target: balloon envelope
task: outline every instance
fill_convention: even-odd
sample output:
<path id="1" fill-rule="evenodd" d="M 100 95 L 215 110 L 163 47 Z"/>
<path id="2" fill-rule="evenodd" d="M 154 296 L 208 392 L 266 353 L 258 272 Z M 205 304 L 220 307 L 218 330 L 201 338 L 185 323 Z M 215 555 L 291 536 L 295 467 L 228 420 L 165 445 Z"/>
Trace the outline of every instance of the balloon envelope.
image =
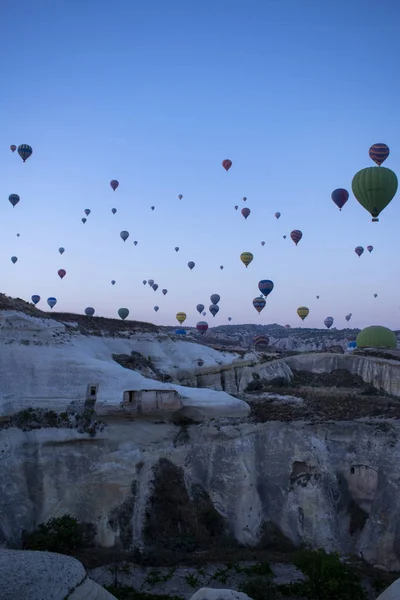
<path id="1" fill-rule="evenodd" d="M 276 218 L 279 219 L 281 215 L 281 213 L 280 212 L 276 212 L 275 215 Z"/>
<path id="2" fill-rule="evenodd" d="M 301 240 L 303 235 L 301 231 L 299 230 L 293 230 L 290 235 L 291 238 L 297 247 L 298 242 Z"/>
<path id="3" fill-rule="evenodd" d="M 121 319 L 124 320 L 129 316 L 129 309 L 125 308 L 122 308 L 118 309 L 118 314 Z"/>
<path id="4" fill-rule="evenodd" d="M 181 324 L 182 325 L 184 321 L 185 321 L 187 316 L 186 313 L 182 312 L 178 312 L 176 315 L 176 319 L 178 320 L 179 324 Z"/>
<path id="5" fill-rule="evenodd" d="M 210 297 L 211 303 L 217 305 L 219 303 L 220 299 L 220 295 L 218 294 L 212 294 Z"/>
<path id="6" fill-rule="evenodd" d="M 357 246 L 355 249 L 355 253 L 360 257 L 364 252 L 364 248 L 360 246 Z"/>
<path id="7" fill-rule="evenodd" d="M 11 260 L 13 263 L 14 265 L 18 260 L 19 259 L 15 256 L 13 256 L 12 255 Z"/>
<path id="8" fill-rule="evenodd" d="M 31 147 L 32 146 L 30 146 L 26 144 L 23 144 L 18 147 L 18 153 L 24 162 L 31 156 L 33 151 Z"/>
<path id="9" fill-rule="evenodd" d="M 330 329 L 330 328 L 333 324 L 334 320 L 332 317 L 327 317 L 326 319 L 325 317 L 324 323 L 327 328 Z"/>
<path id="10" fill-rule="evenodd" d="M 14 208 L 18 203 L 20 200 L 20 196 L 17 194 L 11 194 L 8 199 Z"/>
<path id="11" fill-rule="evenodd" d="M 232 161 L 228 159 L 226 159 L 222 161 L 222 165 L 225 170 L 227 171 L 231 168 L 232 164 Z"/>
<path id="12" fill-rule="evenodd" d="M 111 180 L 110 183 L 111 188 L 115 191 L 118 187 L 119 185 L 119 181 L 117 180 Z"/>
<path id="13" fill-rule="evenodd" d="M 123 231 L 120 232 L 120 236 L 121 238 L 124 242 L 128 239 L 129 235 L 130 235 L 128 231 L 123 230 Z"/>
<path id="14" fill-rule="evenodd" d="M 198 304 L 196 307 L 196 309 L 199 313 L 200 314 L 204 311 L 204 307 L 205 308 L 203 304 Z"/>
<path id="15" fill-rule="evenodd" d="M 266 299 L 261 296 L 253 299 L 253 305 L 254 307 L 260 315 L 261 312 L 264 308 L 266 304 Z"/>
<path id="16" fill-rule="evenodd" d="M 372 216 L 372 221 L 379 221 L 378 216 L 391 201 L 397 192 L 398 186 L 398 180 L 396 174 L 392 171 L 384 167 L 368 167 L 357 172 L 352 181 L 352 187 L 353 193 L 357 200 Z"/>
<path id="17" fill-rule="evenodd" d="M 57 299 L 54 297 L 49 297 L 47 300 L 47 302 L 48 306 L 52 309 L 56 304 L 57 303 Z"/>
<path id="18" fill-rule="evenodd" d="M 193 261 L 189 261 L 188 264 L 189 269 L 191 270 L 195 267 L 195 263 Z"/>
<path id="19" fill-rule="evenodd" d="M 41 299 L 39 295 L 32 295 L 31 299 L 34 304 L 36 305 L 40 300 Z"/>
<path id="20" fill-rule="evenodd" d="M 307 307 L 303 306 L 302 306 L 297 309 L 297 313 L 299 317 L 303 320 L 307 317 L 309 313 L 309 309 Z"/>
<path id="21" fill-rule="evenodd" d="M 251 262 L 252 262 L 253 258 L 254 258 L 252 253 L 248 252 L 245 252 L 240 255 L 240 258 L 243 263 L 246 267 L 246 269 Z"/>
<path id="22" fill-rule="evenodd" d="M 246 207 L 241 210 L 241 213 L 246 220 L 251 213 L 251 211 L 250 209 Z"/>
<path id="23" fill-rule="evenodd" d="M 258 287 L 261 293 L 266 297 L 271 293 L 274 287 L 274 283 L 270 280 L 262 280 L 258 283 Z"/>
<path id="24" fill-rule="evenodd" d="M 59 253 L 62 254 L 65 252 L 65 249 L 62 247 L 59 248 Z"/>
<path id="25" fill-rule="evenodd" d="M 209 307 L 209 311 L 212 315 L 214 318 L 219 311 L 219 306 L 217 305 L 211 304 Z"/>
<path id="26" fill-rule="evenodd" d="M 333 201 L 337 206 L 340 211 L 347 201 L 349 197 L 349 192 L 346 190 L 342 188 L 337 188 L 339 189 L 336 189 L 332 192 L 331 197 Z"/>
<path id="27" fill-rule="evenodd" d="M 85 308 L 85 315 L 88 316 L 93 316 L 95 312 L 95 309 L 92 307 L 89 307 Z"/>
<path id="28" fill-rule="evenodd" d="M 204 334 L 208 329 L 208 323 L 204 321 L 199 321 L 196 325 L 196 329 L 202 334 Z"/>
<path id="29" fill-rule="evenodd" d="M 390 153 L 390 149 L 386 144 L 382 143 L 376 143 L 371 146 L 369 150 L 369 155 L 372 160 L 379 166 L 386 160 Z"/>

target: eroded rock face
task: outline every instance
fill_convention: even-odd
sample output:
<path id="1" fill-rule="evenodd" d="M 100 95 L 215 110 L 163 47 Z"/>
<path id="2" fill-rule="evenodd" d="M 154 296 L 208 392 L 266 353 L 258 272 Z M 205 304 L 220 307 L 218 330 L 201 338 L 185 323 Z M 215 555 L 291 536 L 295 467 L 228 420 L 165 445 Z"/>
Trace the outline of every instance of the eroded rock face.
<path id="1" fill-rule="evenodd" d="M 223 541 L 282 548 L 282 543 L 305 544 L 347 554 L 362 554 L 367 561 L 399 569 L 400 537 L 400 424 L 376 421 L 308 423 L 302 421 L 230 424 L 216 421 L 207 424 L 181 426 L 136 422 L 116 423 L 94 438 L 69 430 L 46 429 L 23 433 L 13 428 L 2 431 L 0 449 L 2 464 L 0 496 L 8 500 L 0 506 L 0 541 L 18 543 L 23 529 L 33 529 L 41 522 L 67 513 L 81 521 L 94 523 L 97 533 L 97 543 L 104 547 L 144 548 L 168 545 L 192 550 Z"/>

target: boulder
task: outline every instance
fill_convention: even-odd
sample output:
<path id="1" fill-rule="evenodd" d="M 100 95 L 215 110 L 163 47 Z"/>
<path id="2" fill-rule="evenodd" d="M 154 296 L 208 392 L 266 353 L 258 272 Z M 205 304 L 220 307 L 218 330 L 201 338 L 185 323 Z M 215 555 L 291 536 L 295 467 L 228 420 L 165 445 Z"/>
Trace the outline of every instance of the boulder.
<path id="1" fill-rule="evenodd" d="M 398 579 L 394 582 L 387 588 L 384 591 L 377 599 L 378 600 L 399 600 L 400 596 L 400 579 Z"/>
<path id="2" fill-rule="evenodd" d="M 34 551 L 10 550 L 0 549 L 0 600 L 54 600 L 63 600 L 68 597 L 68 600 L 116 600 L 114 596 L 89 578 L 82 564 L 76 558 L 55 553 Z"/>

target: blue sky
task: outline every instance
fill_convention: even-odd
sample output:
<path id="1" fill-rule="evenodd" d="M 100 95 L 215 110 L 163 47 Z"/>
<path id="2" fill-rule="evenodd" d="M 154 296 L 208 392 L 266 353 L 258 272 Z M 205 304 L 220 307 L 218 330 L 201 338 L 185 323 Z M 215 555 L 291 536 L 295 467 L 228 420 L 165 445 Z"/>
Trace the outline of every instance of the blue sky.
<path id="1" fill-rule="evenodd" d="M 43 310 L 48 296 L 58 297 L 56 310 L 82 312 L 86 306 L 94 306 L 98 315 L 115 316 L 119 307 L 129 307 L 131 318 L 174 325 L 176 311 L 187 312 L 187 326 L 197 323 L 196 303 L 210 304 L 209 294 L 220 293 L 220 311 L 216 318 L 206 315 L 210 325 L 233 323 L 301 323 L 295 312 L 300 304 L 311 308 L 305 326 L 322 327 L 325 316 L 333 316 L 337 327 L 345 326 L 344 315 L 353 312 L 352 325 L 360 327 L 376 323 L 399 329 L 400 295 L 398 249 L 399 193 L 375 224 L 352 195 L 341 213 L 330 199 L 331 192 L 339 186 L 351 190 L 351 179 L 357 170 L 372 165 L 367 152 L 374 142 L 387 142 L 392 152 L 384 165 L 398 172 L 400 151 L 399 128 L 400 85 L 398 75 L 400 5 L 397 0 L 338 0 L 322 3 L 318 0 L 203 0 L 197 3 L 185 0 L 37 0 L 3 0 L 0 10 L 2 29 L 0 74 L 4 92 L 0 98 L 1 127 L 0 172 L 2 234 L 0 238 L 0 291 L 27 299 L 39 293 Z M 252 307 L 259 279 L 272 279 L 276 285 L 261 316 Z M 29 143 L 34 155 L 24 164 L 8 145 Z M 253 252 L 255 261 L 246 269 L 238 258 L 243 251 Z M 296 248 L 289 236 L 291 229 L 301 229 L 304 237 Z M 375 250 L 358 258 L 353 248 L 372 244 Z M 21 202 L 13 209 L 7 199 L 12 192 L 20 195 Z M 156 293 L 141 281 L 151 278 L 161 286 Z M 220 164 L 226 157 L 234 162 L 227 174 Z M 239 212 L 244 205 L 253 211 L 246 222 Z M 131 236 L 124 244 L 118 234 L 125 228 Z M 120 186 L 114 194 L 108 182 L 118 178 Z M 85 226 L 81 222 L 86 207 L 92 211 Z M 61 282 L 56 271 L 62 267 L 68 274 Z M 197 265 L 191 272 L 186 263 L 192 259 Z M 11 255 L 19 256 L 16 266 L 11 263 Z M 61 257 L 57 251 L 60 245 L 67 249 Z M 283 213 L 279 221 L 274 218 L 275 211 Z"/>

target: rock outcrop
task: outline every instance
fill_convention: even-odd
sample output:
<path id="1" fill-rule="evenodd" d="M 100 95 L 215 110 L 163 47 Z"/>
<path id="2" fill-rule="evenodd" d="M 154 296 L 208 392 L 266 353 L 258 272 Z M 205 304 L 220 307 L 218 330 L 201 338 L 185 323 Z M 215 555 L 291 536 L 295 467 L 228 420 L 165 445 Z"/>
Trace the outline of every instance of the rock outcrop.
<path id="1" fill-rule="evenodd" d="M 400 579 L 399 579 L 394 582 L 387 588 L 384 591 L 377 599 L 378 600 L 399 600 L 400 596 Z"/>
<path id="2" fill-rule="evenodd" d="M 235 590 L 223 589 L 201 588 L 192 596 L 190 600 L 253 600 L 246 594 Z"/>
<path id="3" fill-rule="evenodd" d="M 82 564 L 74 558 L 56 553 L 29 551 L 8 550 L 0 549 L 0 600 L 60 600 L 112 600 L 116 598 L 88 577 Z"/>

